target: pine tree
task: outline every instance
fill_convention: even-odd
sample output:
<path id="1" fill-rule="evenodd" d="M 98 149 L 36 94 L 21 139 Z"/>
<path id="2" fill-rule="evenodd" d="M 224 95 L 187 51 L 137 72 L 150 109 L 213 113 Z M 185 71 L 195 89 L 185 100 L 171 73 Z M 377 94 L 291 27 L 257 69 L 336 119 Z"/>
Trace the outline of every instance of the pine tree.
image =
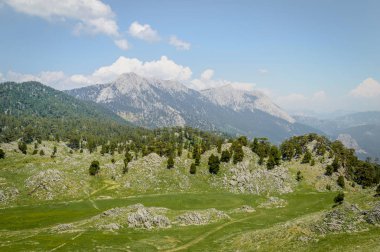
<path id="1" fill-rule="evenodd" d="M 345 184 L 344 177 L 341 175 L 340 175 L 337 180 L 337 184 L 342 188 L 345 188 Z"/>
<path id="2" fill-rule="evenodd" d="M 195 163 L 192 163 L 190 167 L 190 174 L 196 174 L 196 167 Z"/>
<path id="3" fill-rule="evenodd" d="M 275 166 L 276 164 L 273 156 L 271 155 L 270 155 L 267 161 L 267 168 L 268 170 L 272 170 Z"/>
<path id="4" fill-rule="evenodd" d="M 98 174 L 100 169 L 99 162 L 95 160 L 96 161 L 92 161 L 92 162 L 89 169 L 89 174 L 93 176 L 97 175 Z"/>
<path id="5" fill-rule="evenodd" d="M 170 155 L 167 161 L 167 168 L 170 169 L 174 167 L 174 160 L 172 155 Z"/>
<path id="6" fill-rule="evenodd" d="M 303 164 L 309 163 L 312 157 L 311 153 L 307 150 L 305 153 L 303 158 L 301 162 Z"/>
<path id="7" fill-rule="evenodd" d="M 334 202 L 337 204 L 341 204 L 344 200 L 345 196 L 343 192 L 339 192 L 337 196 L 334 198 Z"/>
<path id="8" fill-rule="evenodd" d="M 20 151 L 24 154 L 27 154 L 27 146 L 25 142 L 22 141 L 18 143 L 18 147 Z"/>
<path id="9" fill-rule="evenodd" d="M 331 165 L 327 165 L 326 168 L 325 175 L 330 176 L 332 175 L 333 171 L 333 167 Z"/>
<path id="10" fill-rule="evenodd" d="M 331 165 L 332 165 L 334 173 L 335 172 L 337 172 L 340 167 L 339 163 L 338 158 L 335 157 Z"/>
<path id="11" fill-rule="evenodd" d="M 225 162 L 228 163 L 230 161 L 231 157 L 231 155 L 229 151 L 227 150 L 223 150 L 221 154 L 221 158 L 220 160 L 221 162 Z"/>
<path id="12" fill-rule="evenodd" d="M 209 166 L 209 172 L 212 174 L 217 174 L 219 171 L 219 167 L 220 161 L 218 157 L 213 154 L 211 154 L 209 158 L 208 164 Z"/>
<path id="13" fill-rule="evenodd" d="M 233 163 L 236 164 L 239 162 L 243 161 L 244 156 L 244 152 L 243 151 L 242 146 L 241 144 L 237 144 L 234 149 L 233 152 L 234 150 L 233 159 Z"/>

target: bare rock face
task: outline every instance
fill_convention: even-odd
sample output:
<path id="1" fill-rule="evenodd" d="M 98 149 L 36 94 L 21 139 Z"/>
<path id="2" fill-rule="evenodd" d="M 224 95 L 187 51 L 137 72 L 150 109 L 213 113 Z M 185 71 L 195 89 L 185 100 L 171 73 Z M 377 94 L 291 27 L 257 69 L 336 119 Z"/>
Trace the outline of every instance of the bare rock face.
<path id="1" fill-rule="evenodd" d="M 363 214 L 366 216 L 364 217 L 367 223 L 375 225 L 380 225 L 380 201 L 376 203 L 373 209 L 368 211 L 364 211 Z"/>
<path id="2" fill-rule="evenodd" d="M 222 211 L 220 211 L 214 208 L 205 210 L 197 211 L 193 211 L 185 213 L 181 215 L 177 216 L 176 221 L 180 226 L 195 225 L 204 225 L 221 220 L 222 219 L 229 219 L 230 217 Z"/>
<path id="3" fill-rule="evenodd" d="M 53 169 L 49 169 L 40 172 L 32 176 L 25 180 L 25 187 L 29 190 L 29 194 L 40 199 L 51 200 L 55 198 L 57 194 L 67 191 L 68 187 L 66 186 L 69 184 L 66 178 L 65 179 L 65 174 L 60 171 Z"/>
<path id="4" fill-rule="evenodd" d="M 170 226 L 170 221 L 167 217 L 162 215 L 158 215 L 148 209 L 144 207 L 140 207 L 142 208 L 138 208 L 135 212 L 130 213 L 128 216 L 128 227 L 133 228 L 141 228 L 145 229 L 160 228 L 165 228 Z"/>
<path id="5" fill-rule="evenodd" d="M 281 199 L 277 197 L 269 197 L 267 201 L 263 203 L 262 203 L 257 207 L 262 208 L 281 208 L 286 206 L 287 205 L 287 201 L 283 199 Z"/>
<path id="6" fill-rule="evenodd" d="M 253 170 L 249 161 L 243 161 L 235 166 L 228 171 L 231 173 L 224 177 L 223 184 L 228 190 L 234 193 L 248 193 L 260 195 L 261 194 L 274 193 L 278 193 L 282 194 L 289 193 L 293 191 L 294 181 L 289 173 L 288 169 L 281 167 L 277 167 L 273 170 L 269 170 L 255 167 Z"/>

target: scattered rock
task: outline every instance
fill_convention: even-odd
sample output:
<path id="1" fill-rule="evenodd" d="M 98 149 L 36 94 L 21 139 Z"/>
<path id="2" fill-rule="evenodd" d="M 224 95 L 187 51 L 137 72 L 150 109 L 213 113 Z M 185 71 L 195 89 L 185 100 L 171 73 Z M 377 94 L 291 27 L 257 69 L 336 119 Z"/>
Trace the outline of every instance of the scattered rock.
<path id="1" fill-rule="evenodd" d="M 374 207 L 374 208 L 368 211 L 363 211 L 364 219 L 365 219 L 367 223 L 374 225 L 379 225 L 380 223 L 380 202 L 377 202 Z"/>
<path id="2" fill-rule="evenodd" d="M 141 228 L 145 229 L 160 228 L 165 228 L 170 226 L 170 221 L 166 216 L 160 215 L 155 214 L 154 212 L 149 210 L 150 209 L 143 207 L 139 207 L 136 211 L 129 214 L 128 217 L 128 226 L 131 228 Z"/>
<path id="3" fill-rule="evenodd" d="M 180 226 L 195 225 L 204 225 L 221 220 L 222 219 L 229 219 L 230 217 L 222 211 L 220 211 L 214 208 L 211 209 L 195 211 L 193 211 L 185 213 L 179 216 L 177 216 L 176 221 Z"/>
<path id="4" fill-rule="evenodd" d="M 60 224 L 52 228 L 52 231 L 55 232 L 65 232 L 73 229 L 74 227 L 74 225 L 72 224 Z"/>
<path id="5" fill-rule="evenodd" d="M 267 201 L 262 203 L 257 207 L 262 208 L 281 208 L 286 206 L 287 205 L 287 201 L 283 199 L 281 199 L 277 197 L 269 197 Z"/>
<path id="6" fill-rule="evenodd" d="M 110 231 L 114 231 L 118 230 L 122 228 L 122 226 L 116 223 L 110 223 L 108 224 L 103 225 L 99 225 L 96 227 L 100 230 Z"/>
<path id="7" fill-rule="evenodd" d="M 253 207 L 246 205 L 244 205 L 236 209 L 234 209 L 230 212 L 232 213 L 251 213 L 256 211 Z"/>

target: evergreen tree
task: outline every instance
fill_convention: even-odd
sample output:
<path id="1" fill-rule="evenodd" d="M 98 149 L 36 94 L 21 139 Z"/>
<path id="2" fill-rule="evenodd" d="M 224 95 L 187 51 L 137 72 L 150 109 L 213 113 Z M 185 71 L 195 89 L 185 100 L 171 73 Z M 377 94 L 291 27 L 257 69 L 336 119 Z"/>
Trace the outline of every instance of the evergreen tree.
<path id="1" fill-rule="evenodd" d="M 325 175 L 330 176 L 332 175 L 333 171 L 333 167 L 331 165 L 327 165 L 326 168 Z"/>
<path id="2" fill-rule="evenodd" d="M 272 170 L 275 166 L 276 164 L 273 156 L 271 155 L 270 155 L 267 161 L 267 168 L 268 170 Z"/>
<path id="3" fill-rule="evenodd" d="M 345 184 L 344 177 L 341 175 L 340 175 L 337 180 L 337 184 L 342 188 L 345 188 Z"/>
<path id="4" fill-rule="evenodd" d="M 170 155 L 167 161 L 167 168 L 170 169 L 174 167 L 174 160 L 172 155 Z"/>
<path id="5" fill-rule="evenodd" d="M 217 174 L 219 171 L 219 167 L 220 161 L 218 157 L 213 154 L 211 154 L 209 158 L 208 164 L 209 168 L 209 172 L 212 174 Z"/>
<path id="6" fill-rule="evenodd" d="M 234 150 L 233 159 L 233 163 L 236 164 L 239 162 L 243 161 L 244 156 L 244 152 L 243 151 L 242 146 L 241 144 L 237 144 L 233 150 Z"/>
<path id="7" fill-rule="evenodd" d="M 130 161 L 126 158 L 124 160 L 123 174 L 127 173 L 128 171 L 128 165 Z"/>
<path id="8" fill-rule="evenodd" d="M 231 155 L 229 151 L 227 150 L 223 150 L 221 154 L 221 158 L 220 160 L 221 162 L 225 162 L 228 163 L 230 161 L 231 157 Z"/>
<path id="9" fill-rule="evenodd" d="M 345 196 L 343 192 L 339 192 L 337 196 L 334 198 L 334 202 L 337 204 L 341 204 L 344 200 Z"/>
<path id="10" fill-rule="evenodd" d="M 18 148 L 23 154 L 27 154 L 27 146 L 25 142 L 21 141 L 22 142 L 18 142 Z"/>
<path id="11" fill-rule="evenodd" d="M 315 159 L 311 159 L 310 164 L 312 166 L 316 165 L 315 164 Z"/>
<path id="12" fill-rule="evenodd" d="M 312 157 L 311 153 L 307 150 L 306 151 L 303 158 L 301 162 L 303 164 L 309 163 Z"/>
<path id="13" fill-rule="evenodd" d="M 129 151 L 126 151 L 125 155 L 125 159 L 127 162 L 128 164 L 131 160 L 132 161 L 133 158 Z"/>
<path id="14" fill-rule="evenodd" d="M 334 173 L 335 172 L 337 172 L 340 167 L 339 162 L 337 157 L 335 157 L 331 165 L 332 165 Z"/>
<path id="15" fill-rule="evenodd" d="M 218 141 L 217 146 L 217 152 L 220 153 L 221 153 L 222 145 L 222 141 Z"/>
<path id="16" fill-rule="evenodd" d="M 93 176 L 97 175 L 99 173 L 100 167 L 99 162 L 95 160 L 96 161 L 92 161 L 92 162 L 89 169 L 89 174 Z"/>
<path id="17" fill-rule="evenodd" d="M 0 159 L 4 159 L 5 157 L 5 153 L 3 149 L 0 149 Z"/>
<path id="18" fill-rule="evenodd" d="M 265 157 L 261 156 L 260 155 L 258 163 L 259 165 L 263 165 L 264 163 L 264 158 Z"/>
<path id="19" fill-rule="evenodd" d="M 296 177 L 296 179 L 298 182 L 302 180 L 303 178 L 303 177 L 300 170 L 299 172 L 298 170 Z"/>
<path id="20" fill-rule="evenodd" d="M 196 167 L 195 163 L 192 163 L 190 167 L 190 174 L 196 174 Z"/>
<path id="21" fill-rule="evenodd" d="M 273 158 L 274 164 L 276 165 L 280 165 L 281 155 L 281 153 L 279 149 L 274 145 L 272 146 L 271 147 L 270 152 L 270 156 L 274 157 Z"/>

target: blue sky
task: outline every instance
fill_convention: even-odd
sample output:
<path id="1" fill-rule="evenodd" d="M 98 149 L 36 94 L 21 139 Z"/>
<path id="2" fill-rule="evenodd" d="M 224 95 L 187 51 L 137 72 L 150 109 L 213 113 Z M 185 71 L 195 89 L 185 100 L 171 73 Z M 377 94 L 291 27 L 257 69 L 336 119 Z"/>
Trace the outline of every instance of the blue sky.
<path id="1" fill-rule="evenodd" d="M 229 83 L 246 87 L 250 85 L 267 93 L 275 102 L 291 111 L 311 110 L 319 112 L 338 110 L 380 110 L 380 1 L 326 1 L 322 0 L 314 1 L 294 0 L 290 1 L 167 1 L 136 1 L 104 0 L 82 1 L 0 0 L 0 30 L 1 34 L 0 49 L 0 79 L 20 81 L 33 78 L 60 89 L 77 87 L 103 81 L 109 81 L 121 72 L 133 70 L 142 75 L 167 79 L 176 78 L 191 87 L 201 88 Z M 117 47 L 116 40 L 122 44 Z"/>

